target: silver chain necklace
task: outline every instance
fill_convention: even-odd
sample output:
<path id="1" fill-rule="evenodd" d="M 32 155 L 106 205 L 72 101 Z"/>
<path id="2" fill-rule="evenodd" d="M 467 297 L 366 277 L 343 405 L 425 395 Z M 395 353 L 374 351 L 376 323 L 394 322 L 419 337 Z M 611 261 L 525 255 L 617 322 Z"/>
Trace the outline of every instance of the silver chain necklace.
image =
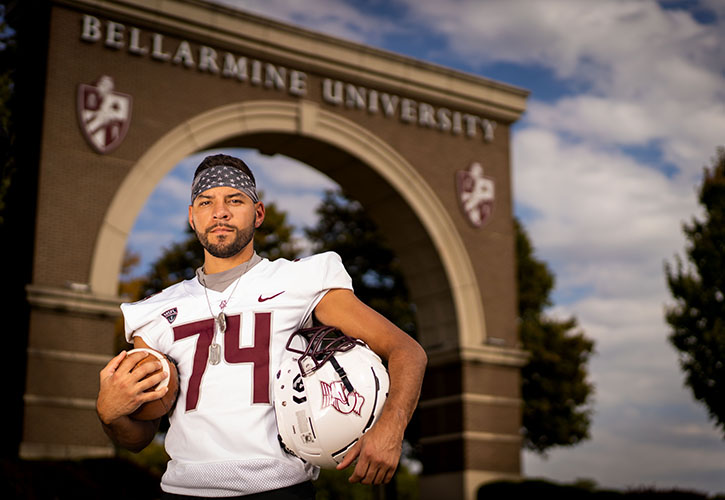
<path id="1" fill-rule="evenodd" d="M 224 335 L 226 328 L 226 317 L 223 311 L 232 297 L 241 279 L 248 270 L 252 260 L 251 257 L 247 262 L 245 267 L 241 274 L 237 279 L 232 290 L 227 299 L 220 302 L 220 312 L 215 316 L 212 309 L 208 295 L 206 283 L 204 277 L 204 273 L 200 274 L 208 307 L 211 315 L 214 319 L 214 326 L 211 345 L 209 346 L 208 363 L 212 365 L 216 365 L 220 363 L 221 359 L 221 346 L 216 342 L 217 336 L 217 331 L 219 331 L 220 335 Z"/>

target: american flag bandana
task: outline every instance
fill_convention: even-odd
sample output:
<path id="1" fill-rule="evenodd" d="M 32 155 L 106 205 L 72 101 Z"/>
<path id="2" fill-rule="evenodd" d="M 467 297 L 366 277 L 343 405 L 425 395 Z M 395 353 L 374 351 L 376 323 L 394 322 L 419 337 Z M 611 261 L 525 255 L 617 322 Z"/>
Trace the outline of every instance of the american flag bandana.
<path id="1" fill-rule="evenodd" d="M 259 201 L 254 181 L 241 170 L 231 166 L 223 165 L 219 165 L 204 170 L 193 180 L 191 192 L 191 205 L 199 194 L 211 188 L 224 186 L 231 187 L 240 191 L 248 196 L 255 203 Z"/>

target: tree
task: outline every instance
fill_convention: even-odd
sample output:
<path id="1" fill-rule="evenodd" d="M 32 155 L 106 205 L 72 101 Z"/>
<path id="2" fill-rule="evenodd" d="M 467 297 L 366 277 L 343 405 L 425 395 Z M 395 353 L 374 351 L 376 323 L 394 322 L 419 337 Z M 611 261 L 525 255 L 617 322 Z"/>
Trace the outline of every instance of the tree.
<path id="1" fill-rule="evenodd" d="M 272 202 L 265 205 L 266 211 L 264 223 L 255 232 L 255 237 L 254 241 L 255 249 L 260 256 L 268 258 L 271 260 L 282 258 L 291 260 L 299 256 L 300 252 L 300 248 L 297 242 L 293 237 L 294 227 L 287 222 L 287 213 L 277 208 L 276 203 Z M 263 193 L 259 192 L 261 200 L 263 197 Z"/>
<path id="2" fill-rule="evenodd" d="M 573 445 L 589 437 L 590 415 L 591 411 L 587 406 L 593 393 L 593 387 L 587 380 L 586 364 L 593 350 L 593 342 L 587 339 L 581 331 L 577 331 L 577 322 L 575 318 L 560 320 L 548 317 L 543 310 L 551 304 L 549 295 L 554 285 L 554 276 L 544 263 L 535 258 L 532 245 L 521 224 L 515 219 L 519 326 L 519 333 L 523 348 L 530 353 L 529 362 L 522 368 L 523 429 L 523 447 L 542 454 L 553 447 Z"/>
<path id="3" fill-rule="evenodd" d="M 306 234 L 313 244 L 315 251 L 333 251 L 338 253 L 352 279 L 356 295 L 364 302 L 390 320 L 407 333 L 414 336 L 416 330 L 414 306 L 410 303 L 408 291 L 397 257 L 386 243 L 376 224 L 369 218 L 361 204 L 346 197 L 341 191 L 327 191 L 316 211 L 319 217 L 317 224 L 313 227 L 304 229 Z"/>
<path id="4" fill-rule="evenodd" d="M 665 271 L 670 292 L 675 300 L 675 304 L 666 308 L 665 318 L 672 329 L 669 340 L 679 352 L 679 363 L 685 374 L 685 382 L 691 389 L 695 398 L 706 406 L 710 417 L 721 430 L 725 430 L 725 172 L 725 147 L 719 147 L 710 167 L 704 167 L 703 181 L 699 191 L 699 202 L 705 212 L 701 220 L 693 216 L 691 223 L 682 226 L 689 243 L 686 248 L 687 265 L 677 254 L 674 265 L 665 262 Z"/>

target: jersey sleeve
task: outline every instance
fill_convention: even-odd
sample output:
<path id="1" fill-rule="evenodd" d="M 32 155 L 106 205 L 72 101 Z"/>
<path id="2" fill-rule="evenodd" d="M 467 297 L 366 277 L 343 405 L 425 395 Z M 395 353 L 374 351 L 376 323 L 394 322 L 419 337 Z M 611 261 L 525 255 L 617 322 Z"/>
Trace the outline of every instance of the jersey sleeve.
<path id="1" fill-rule="evenodd" d="M 134 343 L 134 337 L 141 337 L 147 345 L 151 348 L 161 352 L 167 352 L 170 346 L 166 344 L 168 326 L 161 313 L 166 305 L 162 297 L 154 296 L 148 299 L 133 303 L 127 303 L 121 304 L 121 308 L 124 318 L 124 323 L 125 335 L 127 342 Z"/>
<path id="2" fill-rule="evenodd" d="M 324 272 L 321 273 L 322 279 L 320 287 L 321 291 L 326 292 L 330 290 L 339 288 L 353 290 L 352 280 L 345 268 L 339 255 L 334 252 L 327 252 L 319 255 L 321 261 L 321 266 Z"/>
<path id="3" fill-rule="evenodd" d="M 327 292 L 333 289 L 346 289 L 353 291 L 352 280 L 345 268 L 339 255 L 334 252 L 326 252 L 321 254 L 315 255 L 302 260 L 307 260 L 307 271 L 305 274 L 311 279 L 310 283 L 314 283 L 313 297 L 304 316 L 304 320 L 298 327 L 308 326 L 311 321 L 312 315 L 315 308 Z"/>

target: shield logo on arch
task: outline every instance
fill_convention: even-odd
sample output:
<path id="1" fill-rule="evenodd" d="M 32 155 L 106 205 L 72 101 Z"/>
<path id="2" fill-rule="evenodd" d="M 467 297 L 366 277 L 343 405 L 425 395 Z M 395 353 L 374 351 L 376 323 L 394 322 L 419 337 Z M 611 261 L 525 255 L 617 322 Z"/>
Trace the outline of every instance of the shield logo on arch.
<path id="1" fill-rule="evenodd" d="M 78 85 L 77 102 L 77 113 L 80 127 L 89 145 L 97 152 L 101 154 L 106 154 L 118 147 L 122 142 L 128 130 L 131 118 L 132 99 L 130 95 L 118 92 L 114 89 L 115 85 L 112 77 L 103 74 L 94 84 L 82 84 Z"/>
<path id="2" fill-rule="evenodd" d="M 459 204 L 469 223 L 474 227 L 479 228 L 485 224 L 490 218 L 493 210 L 495 195 L 494 182 L 492 178 L 484 176 L 483 168 L 480 163 L 475 162 L 466 170 L 460 170 L 456 172 L 456 184 Z"/>

